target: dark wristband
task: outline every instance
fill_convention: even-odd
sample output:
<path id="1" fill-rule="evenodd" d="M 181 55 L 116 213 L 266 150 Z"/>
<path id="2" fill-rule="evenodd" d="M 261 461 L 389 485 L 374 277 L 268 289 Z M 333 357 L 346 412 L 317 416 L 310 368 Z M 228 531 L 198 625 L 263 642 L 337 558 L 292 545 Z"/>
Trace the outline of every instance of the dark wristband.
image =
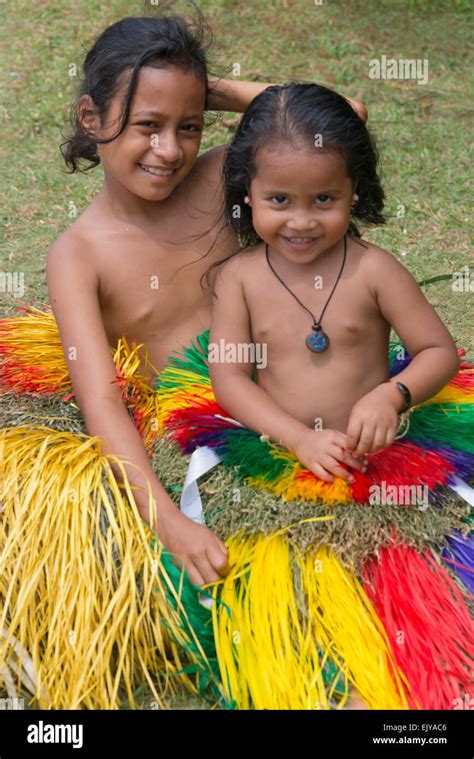
<path id="1" fill-rule="evenodd" d="M 409 409 L 412 403 L 411 394 L 407 386 L 397 380 L 395 383 L 398 388 L 402 394 L 404 399 L 404 405 L 399 413 L 402 413 Z"/>

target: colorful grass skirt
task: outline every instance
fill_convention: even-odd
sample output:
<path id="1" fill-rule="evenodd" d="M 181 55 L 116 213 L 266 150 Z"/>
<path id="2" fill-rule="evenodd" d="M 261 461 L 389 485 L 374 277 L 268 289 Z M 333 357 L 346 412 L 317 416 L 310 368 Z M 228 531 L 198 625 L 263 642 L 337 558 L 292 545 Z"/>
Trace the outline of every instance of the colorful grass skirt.
<path id="1" fill-rule="evenodd" d="M 99 440 L 85 434 L 73 397 L 57 330 L 51 310 L 26 307 L 19 318 L 0 320 L 0 384 L 6 400 L 34 399 L 37 414 L 20 414 L 0 432 L 3 467 L 0 560 L 0 686 L 10 694 L 27 691 L 42 708 L 117 708 L 125 701 L 135 709 L 145 686 L 162 707 L 181 685 L 207 699 L 211 707 L 238 709 L 343 709 L 354 686 L 370 709 L 456 709 L 473 696 L 473 629 L 470 611 L 473 587 L 473 546 L 469 505 L 460 493 L 473 478 L 474 367 L 462 359 L 458 375 L 435 396 L 413 409 L 407 434 L 388 448 L 370 456 L 366 474 L 355 472 L 352 486 L 341 479 L 326 484 L 304 468 L 288 451 L 240 425 L 214 402 L 207 362 L 207 332 L 180 355 L 173 356 L 153 387 L 143 370 L 143 347 L 120 341 L 113 353 L 123 397 L 146 444 L 157 473 L 172 495 L 197 493 L 197 482 L 183 484 L 190 458 L 210 451 L 220 463 L 199 480 L 204 522 L 226 542 L 231 569 L 224 579 L 203 589 L 195 588 L 138 513 L 130 483 L 117 484 L 112 472 L 113 457 L 102 455 Z M 390 358 L 392 376 L 411 361 L 394 342 Z"/>

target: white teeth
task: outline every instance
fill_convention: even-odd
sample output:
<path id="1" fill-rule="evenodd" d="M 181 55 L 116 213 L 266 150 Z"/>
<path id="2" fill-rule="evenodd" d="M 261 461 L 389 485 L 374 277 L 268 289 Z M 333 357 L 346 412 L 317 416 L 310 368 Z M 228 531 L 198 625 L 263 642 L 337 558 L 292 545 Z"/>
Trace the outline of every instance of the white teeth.
<path id="1" fill-rule="evenodd" d="M 145 166 L 141 164 L 140 163 L 140 167 L 147 172 L 154 175 L 159 176 L 168 176 L 172 174 L 174 170 L 163 171 L 165 170 L 154 169 Z"/>
<path id="2" fill-rule="evenodd" d="M 290 242 L 294 243 L 298 243 L 302 244 L 312 242 L 313 240 L 313 238 L 288 238 Z"/>

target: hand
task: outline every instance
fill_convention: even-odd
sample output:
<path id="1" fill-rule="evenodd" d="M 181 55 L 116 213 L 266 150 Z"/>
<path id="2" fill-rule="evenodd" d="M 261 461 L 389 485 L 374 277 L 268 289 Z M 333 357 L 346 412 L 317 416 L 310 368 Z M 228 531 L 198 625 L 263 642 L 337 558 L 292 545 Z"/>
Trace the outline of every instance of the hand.
<path id="1" fill-rule="evenodd" d="M 183 564 L 188 574 L 190 581 L 195 585 L 201 586 L 218 580 L 228 572 L 228 552 L 223 542 L 205 526 L 197 524 L 184 515 L 175 507 L 174 511 L 167 511 L 158 516 L 157 532 L 163 545 Z M 180 565 L 175 561 L 176 566 Z"/>
<path id="2" fill-rule="evenodd" d="M 394 442 L 399 422 L 398 414 L 402 399 L 398 390 L 392 383 L 383 383 L 359 400 L 352 409 L 346 432 L 349 450 L 357 457 L 378 451 L 389 446 Z"/>
<path id="3" fill-rule="evenodd" d="M 347 100 L 353 109 L 357 114 L 364 124 L 367 122 L 368 116 L 368 112 L 363 102 L 352 98 L 346 97 L 345 99 Z"/>
<path id="4" fill-rule="evenodd" d="M 335 475 L 349 482 L 354 482 L 354 476 L 341 465 L 343 464 L 359 471 L 364 471 L 368 461 L 360 461 L 347 451 L 347 438 L 344 433 L 333 430 L 313 430 L 309 428 L 300 435 L 293 447 L 293 451 L 298 460 L 318 477 L 327 482 L 332 482 Z"/>

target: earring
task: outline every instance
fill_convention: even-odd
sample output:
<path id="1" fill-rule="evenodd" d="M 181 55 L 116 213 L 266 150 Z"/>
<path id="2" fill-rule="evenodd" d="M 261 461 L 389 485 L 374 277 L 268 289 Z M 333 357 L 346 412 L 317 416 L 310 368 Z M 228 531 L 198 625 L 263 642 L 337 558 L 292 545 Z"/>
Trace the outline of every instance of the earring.
<path id="1" fill-rule="evenodd" d="M 247 194 L 244 198 L 244 202 L 247 204 L 251 203 L 250 202 L 250 199 L 248 195 Z"/>
<path id="2" fill-rule="evenodd" d="M 359 199 L 359 195 L 355 193 L 356 194 L 353 194 L 352 198 L 354 202 L 351 205 L 351 207 L 354 207 L 358 201 Z"/>

